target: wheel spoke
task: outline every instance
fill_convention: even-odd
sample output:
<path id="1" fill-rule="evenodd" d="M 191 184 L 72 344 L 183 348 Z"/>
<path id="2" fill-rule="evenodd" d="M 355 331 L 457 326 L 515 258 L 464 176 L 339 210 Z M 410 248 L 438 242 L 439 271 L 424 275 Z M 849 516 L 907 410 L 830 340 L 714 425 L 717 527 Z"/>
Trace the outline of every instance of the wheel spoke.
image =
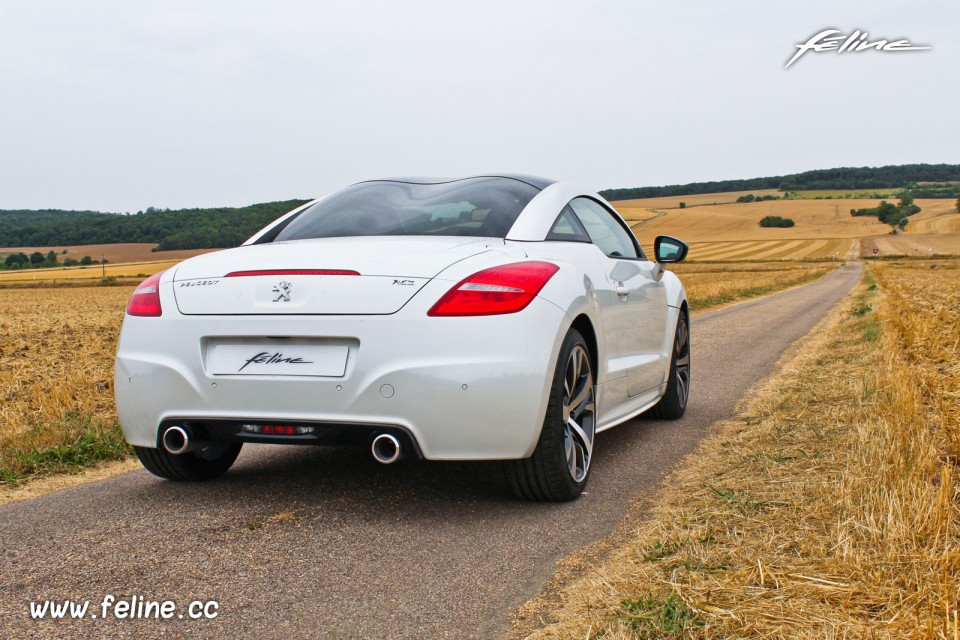
<path id="1" fill-rule="evenodd" d="M 579 448 L 583 449 L 586 454 L 587 460 L 592 453 L 592 438 L 587 435 L 577 422 L 570 418 L 567 423 L 570 429 L 570 432 L 573 437 L 574 443 Z"/>
<path id="2" fill-rule="evenodd" d="M 677 368 L 688 366 L 690 363 L 690 355 L 688 354 L 678 358 L 676 362 Z"/>
<path id="3" fill-rule="evenodd" d="M 588 378 L 582 382 L 582 385 L 576 397 L 569 403 L 570 411 L 570 415 L 576 418 L 582 414 L 586 405 L 591 402 L 592 390 L 592 380 Z"/>

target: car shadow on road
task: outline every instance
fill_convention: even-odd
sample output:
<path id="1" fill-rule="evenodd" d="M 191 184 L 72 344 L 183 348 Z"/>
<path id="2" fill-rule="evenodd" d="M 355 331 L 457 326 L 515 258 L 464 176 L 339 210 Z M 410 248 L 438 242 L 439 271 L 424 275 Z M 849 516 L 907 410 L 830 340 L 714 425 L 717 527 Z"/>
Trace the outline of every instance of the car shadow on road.
<path id="1" fill-rule="evenodd" d="M 380 507 L 395 514 L 398 510 L 426 515 L 433 510 L 448 517 L 451 506 L 474 510 L 494 505 L 497 511 L 538 513 L 542 510 L 577 509 L 577 502 L 563 504 L 533 503 L 515 498 L 510 491 L 499 462 L 443 462 L 403 459 L 391 465 L 376 463 L 366 449 L 346 447 L 301 447 L 270 445 L 246 446 L 234 467 L 223 478 L 205 483 L 150 482 L 148 491 L 152 499 L 176 500 L 222 507 L 226 501 L 252 508 L 316 508 L 349 511 L 352 504 L 361 503 L 367 513 Z M 628 500 L 635 490 L 629 474 L 617 470 L 622 464 L 631 467 L 643 463 L 647 445 L 666 424 L 649 420 L 634 420 L 598 436 L 587 499 L 607 491 L 616 492 L 618 499 Z"/>

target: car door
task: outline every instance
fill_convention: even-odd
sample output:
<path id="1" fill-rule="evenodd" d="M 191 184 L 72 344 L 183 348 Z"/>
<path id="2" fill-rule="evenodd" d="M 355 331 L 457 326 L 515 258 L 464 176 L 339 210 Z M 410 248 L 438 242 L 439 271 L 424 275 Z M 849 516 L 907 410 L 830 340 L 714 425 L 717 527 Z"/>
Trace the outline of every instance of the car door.
<path id="1" fill-rule="evenodd" d="M 660 270 L 657 264 L 646 259 L 633 235 L 618 217 L 598 202 L 586 197 L 573 199 L 569 204 L 591 240 L 600 250 L 603 255 L 601 259 L 609 282 L 615 293 L 615 299 L 609 313 L 616 331 L 620 357 L 628 373 L 628 395 L 636 396 L 663 384 L 666 367 L 664 350 L 667 312 L 665 288 L 660 279 Z"/>

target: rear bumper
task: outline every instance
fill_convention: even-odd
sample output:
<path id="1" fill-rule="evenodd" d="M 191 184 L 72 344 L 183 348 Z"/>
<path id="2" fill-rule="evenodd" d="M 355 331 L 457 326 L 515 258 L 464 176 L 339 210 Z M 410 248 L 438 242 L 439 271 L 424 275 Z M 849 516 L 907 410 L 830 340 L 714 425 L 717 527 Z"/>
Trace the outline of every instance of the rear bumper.
<path id="1" fill-rule="evenodd" d="M 127 441 L 136 446 L 157 447 L 159 426 L 169 420 L 316 423 L 368 431 L 370 426 L 394 427 L 408 433 L 424 458 L 438 460 L 517 459 L 531 455 L 539 435 L 556 359 L 569 320 L 561 309 L 539 298 L 518 314 L 465 318 L 431 318 L 415 303 L 390 316 L 182 316 L 171 301 L 160 318 L 126 317 L 119 341 L 115 370 L 115 392 L 118 414 Z M 345 376 L 329 378 L 209 375 L 204 369 L 202 343 L 204 339 L 266 336 L 321 337 L 352 342 Z"/>

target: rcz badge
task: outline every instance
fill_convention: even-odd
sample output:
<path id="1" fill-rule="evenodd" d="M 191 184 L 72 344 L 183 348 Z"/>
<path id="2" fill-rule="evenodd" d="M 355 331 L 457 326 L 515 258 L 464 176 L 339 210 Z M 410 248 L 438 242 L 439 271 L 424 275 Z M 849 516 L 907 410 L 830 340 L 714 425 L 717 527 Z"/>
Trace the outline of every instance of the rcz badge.
<path id="1" fill-rule="evenodd" d="M 278 296 L 272 301 L 277 302 L 282 301 L 289 302 L 292 288 L 292 283 L 286 281 L 282 281 L 275 285 L 272 290 Z"/>

